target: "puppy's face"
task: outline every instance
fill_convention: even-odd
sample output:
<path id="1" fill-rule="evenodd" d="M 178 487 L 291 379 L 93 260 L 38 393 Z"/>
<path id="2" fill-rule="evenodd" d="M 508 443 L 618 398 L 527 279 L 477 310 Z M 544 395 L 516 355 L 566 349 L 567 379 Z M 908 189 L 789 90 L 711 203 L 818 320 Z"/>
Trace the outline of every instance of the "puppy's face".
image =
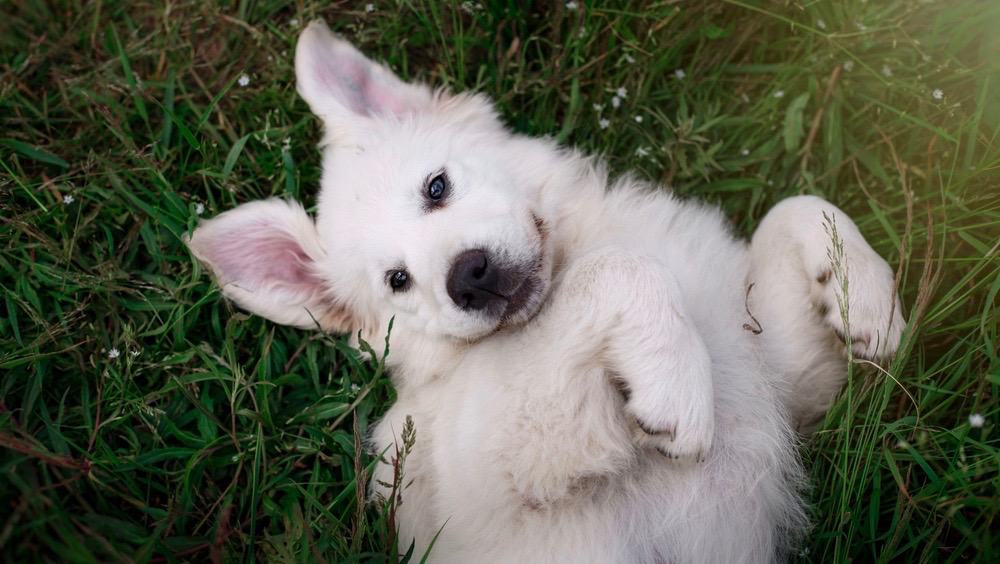
<path id="1" fill-rule="evenodd" d="M 392 316 L 400 329 L 441 337 L 478 340 L 502 327 L 526 321 L 538 310 L 548 289 L 551 273 L 551 256 L 537 198 L 542 177 L 525 162 L 524 148 L 503 129 L 488 102 L 475 96 L 433 94 L 423 86 L 406 84 L 330 33 L 322 23 L 313 23 L 301 34 L 295 57 L 299 92 L 324 123 L 323 171 L 315 224 L 299 205 L 277 200 L 248 203 L 200 225 L 188 242 L 194 253 L 212 268 L 224 292 L 245 308 L 281 323 L 349 332 L 381 325 Z"/>

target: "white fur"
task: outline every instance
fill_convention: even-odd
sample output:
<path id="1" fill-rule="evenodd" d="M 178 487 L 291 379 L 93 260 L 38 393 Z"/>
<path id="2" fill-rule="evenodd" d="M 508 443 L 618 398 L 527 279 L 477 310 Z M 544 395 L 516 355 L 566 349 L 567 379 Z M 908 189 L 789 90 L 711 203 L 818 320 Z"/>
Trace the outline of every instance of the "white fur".
<path id="1" fill-rule="evenodd" d="M 732 236 L 720 211 L 626 177 L 611 184 L 600 163 L 546 140 L 513 135 L 503 127 L 485 98 L 434 92 L 402 81 L 315 22 L 302 33 L 295 57 L 300 93 L 326 124 L 322 183 L 315 225 L 300 206 L 276 200 L 246 204 L 198 227 L 188 244 L 215 273 L 225 293 L 247 309 L 282 323 L 355 333 L 379 343 L 395 318 L 388 361 L 399 398 L 375 428 L 369 443 L 379 451 L 396 441 L 407 415 L 416 422 L 416 444 L 404 467 L 406 487 L 398 515 L 402 544 L 414 538 L 420 555 L 440 528 L 433 562 L 761 562 L 779 559 L 806 527 L 799 492 L 804 483 L 792 428 L 817 421 L 839 390 L 845 374 L 844 352 L 833 331 L 853 335 L 857 354 L 872 357 L 893 353 L 904 325 L 890 270 L 843 213 L 818 197 L 787 199 L 767 215 L 750 245 Z M 453 257 L 475 247 L 517 263 L 538 262 L 538 290 L 521 313 L 504 322 L 456 307 L 445 285 Z M 831 268 L 823 213 L 835 219 L 846 257 L 850 330 L 837 314 L 838 275 L 824 276 Z M 429 211 L 421 204 L 427 177 L 446 168 L 453 191 L 442 208 Z M 410 290 L 393 293 L 385 274 L 403 265 L 412 277 Z M 393 469 L 382 463 L 372 485 L 389 480 Z M 821 318 L 814 303 L 834 312 Z"/>

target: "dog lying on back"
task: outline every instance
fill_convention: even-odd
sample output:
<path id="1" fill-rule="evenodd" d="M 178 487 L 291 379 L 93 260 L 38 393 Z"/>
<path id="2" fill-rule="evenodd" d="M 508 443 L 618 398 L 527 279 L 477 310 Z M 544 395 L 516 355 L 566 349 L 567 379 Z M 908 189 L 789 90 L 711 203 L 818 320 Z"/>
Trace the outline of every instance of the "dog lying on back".
<path id="1" fill-rule="evenodd" d="M 806 526 L 799 491 L 803 479 L 793 431 L 818 422 L 845 380 L 844 339 L 864 358 L 885 357 L 896 350 L 904 323 L 891 271 L 842 212 L 821 198 L 802 196 L 783 201 L 765 217 L 749 244 L 734 237 L 719 210 L 628 178 L 612 182 L 600 162 L 547 140 L 513 134 L 504 127 L 488 100 L 480 95 L 453 94 L 403 82 L 316 22 L 301 33 L 296 52 L 297 89 L 324 124 L 322 179 L 315 222 L 298 203 L 274 199 L 250 202 L 201 224 L 187 242 L 195 255 L 211 268 L 223 292 L 243 308 L 282 324 L 354 334 L 378 343 L 394 318 L 389 364 L 399 400 L 375 427 L 369 443 L 378 452 L 398 441 L 406 416 L 414 418 L 418 438 L 404 468 L 408 485 L 398 512 L 400 541 L 422 554 L 441 530 L 429 558 L 435 562 L 764 562 L 780 558 Z M 391 481 L 391 467 L 381 464 L 371 487 Z"/>

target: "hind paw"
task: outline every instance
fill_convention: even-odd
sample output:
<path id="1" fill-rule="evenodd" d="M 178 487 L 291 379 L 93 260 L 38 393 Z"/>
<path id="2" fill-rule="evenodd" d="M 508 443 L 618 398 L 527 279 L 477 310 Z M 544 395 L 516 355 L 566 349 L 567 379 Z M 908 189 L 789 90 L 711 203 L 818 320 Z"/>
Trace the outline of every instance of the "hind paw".
<path id="1" fill-rule="evenodd" d="M 850 345 L 855 356 L 868 359 L 881 359 L 891 356 L 899 346 L 903 329 L 906 323 L 903 317 L 901 305 L 895 291 L 894 275 L 888 264 L 863 241 L 859 244 L 845 243 L 843 264 L 846 268 L 846 301 L 842 299 L 844 292 L 844 272 L 838 273 L 828 264 L 814 274 L 813 300 L 817 313 L 842 343 Z M 846 304 L 846 322 L 842 306 Z"/>

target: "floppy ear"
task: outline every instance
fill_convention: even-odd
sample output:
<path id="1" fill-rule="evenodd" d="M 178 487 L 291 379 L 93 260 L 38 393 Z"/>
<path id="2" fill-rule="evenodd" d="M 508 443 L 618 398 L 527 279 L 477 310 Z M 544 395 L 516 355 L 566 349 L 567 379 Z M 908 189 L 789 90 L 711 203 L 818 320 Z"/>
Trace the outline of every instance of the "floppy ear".
<path id="1" fill-rule="evenodd" d="M 310 22 L 297 41 L 295 60 L 297 89 L 314 113 L 328 121 L 360 116 L 393 114 L 398 115 L 419 111 L 429 106 L 432 100 L 431 92 L 425 86 L 406 84 L 385 67 L 368 59 L 349 43 L 335 36 L 321 20 Z"/>
<path id="2" fill-rule="evenodd" d="M 353 317 L 343 304 L 330 291 L 329 284 L 321 274 L 320 262 L 325 260 L 325 253 L 319 241 L 314 222 L 299 204 L 278 199 L 270 199 L 241 205 L 210 220 L 203 221 L 186 242 L 193 254 L 212 270 L 224 294 L 244 309 L 278 323 L 305 328 L 314 328 L 318 325 L 324 329 L 345 333 L 356 327 Z"/>

